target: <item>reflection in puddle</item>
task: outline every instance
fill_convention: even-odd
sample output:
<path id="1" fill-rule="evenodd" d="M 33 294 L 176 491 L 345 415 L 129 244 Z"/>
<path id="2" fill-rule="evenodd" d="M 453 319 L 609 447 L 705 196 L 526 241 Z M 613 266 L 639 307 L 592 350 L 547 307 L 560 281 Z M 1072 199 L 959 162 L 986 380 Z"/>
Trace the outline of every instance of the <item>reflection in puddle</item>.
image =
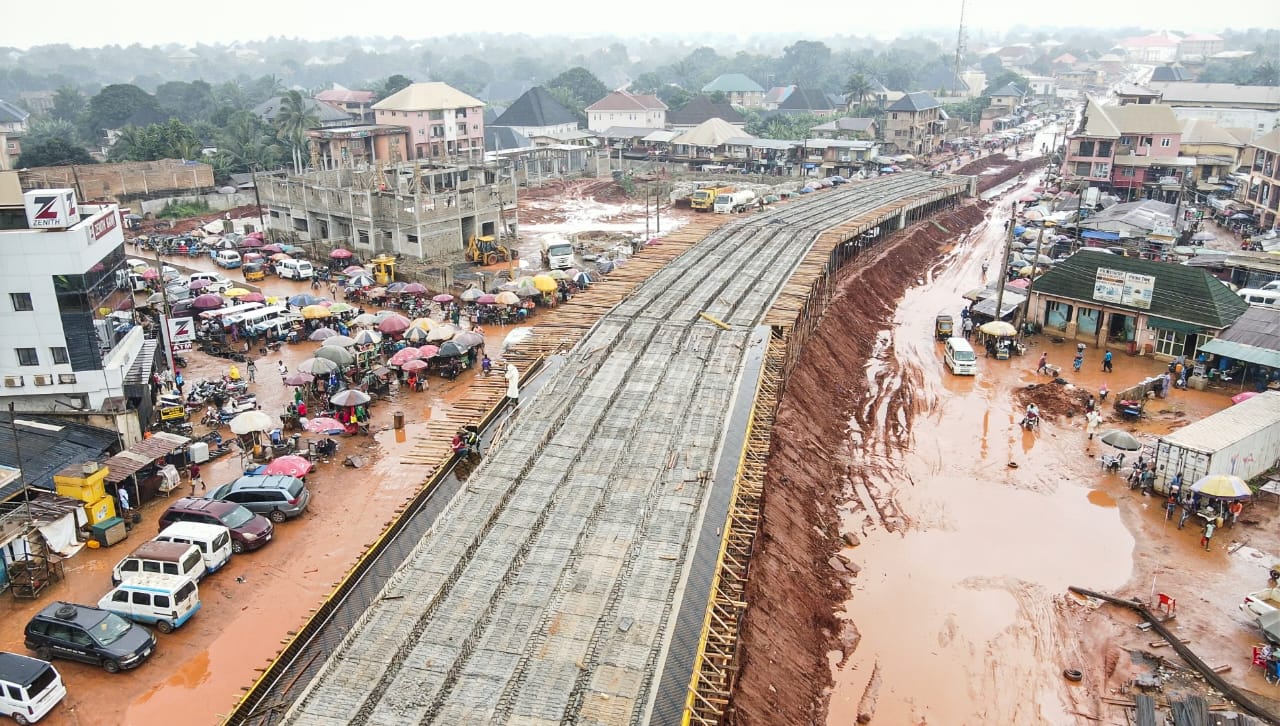
<path id="1" fill-rule="evenodd" d="M 1088 501 L 1096 506 L 1109 508 L 1118 506 L 1116 500 L 1108 493 L 1104 490 L 1096 489 L 1088 492 L 1087 497 Z"/>

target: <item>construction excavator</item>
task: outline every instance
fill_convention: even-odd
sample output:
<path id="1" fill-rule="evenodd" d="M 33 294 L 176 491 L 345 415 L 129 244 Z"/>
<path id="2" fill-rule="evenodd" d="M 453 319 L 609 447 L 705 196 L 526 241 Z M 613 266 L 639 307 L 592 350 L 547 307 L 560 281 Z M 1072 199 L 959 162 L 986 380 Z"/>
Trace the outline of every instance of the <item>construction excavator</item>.
<path id="1" fill-rule="evenodd" d="M 478 236 L 472 235 L 465 253 L 468 261 L 481 265 L 490 265 L 514 260 L 518 258 L 518 250 L 512 247 L 508 247 L 497 241 L 493 235 Z"/>

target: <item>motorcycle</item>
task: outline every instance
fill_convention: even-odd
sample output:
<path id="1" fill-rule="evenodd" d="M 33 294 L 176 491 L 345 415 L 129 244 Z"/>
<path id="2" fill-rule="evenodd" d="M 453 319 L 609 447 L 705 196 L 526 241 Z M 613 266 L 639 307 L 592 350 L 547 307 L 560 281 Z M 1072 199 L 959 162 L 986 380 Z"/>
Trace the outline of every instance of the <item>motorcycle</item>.
<path id="1" fill-rule="evenodd" d="M 1040 423 L 1040 417 L 1037 415 L 1027 415 L 1020 423 L 1024 430 L 1033 431 L 1038 431 Z"/>
<path id="2" fill-rule="evenodd" d="M 188 361 L 182 356 L 177 354 L 173 354 L 173 359 L 176 366 L 180 368 L 188 368 L 189 366 Z"/>

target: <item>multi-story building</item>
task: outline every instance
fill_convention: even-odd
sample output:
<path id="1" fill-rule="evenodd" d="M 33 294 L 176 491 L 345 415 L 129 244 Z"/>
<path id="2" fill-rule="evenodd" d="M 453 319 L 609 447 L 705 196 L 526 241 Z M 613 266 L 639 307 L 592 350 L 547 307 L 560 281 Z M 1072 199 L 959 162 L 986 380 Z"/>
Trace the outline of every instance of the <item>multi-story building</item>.
<path id="1" fill-rule="evenodd" d="M 1212 34 L 1195 33 L 1182 38 L 1177 50 L 1178 59 L 1197 60 L 1203 60 L 1224 50 L 1225 46 L 1225 40 L 1219 36 Z"/>
<path id="2" fill-rule="evenodd" d="M 743 74 L 737 73 L 730 73 L 720 75 L 702 88 L 703 94 L 723 93 L 730 104 L 741 107 L 756 108 L 763 106 L 765 90 L 762 86 Z"/>
<path id="3" fill-rule="evenodd" d="M 1246 149 L 1245 159 L 1248 164 L 1249 179 L 1243 194 L 1244 201 L 1248 203 L 1252 209 L 1256 225 L 1262 229 L 1270 229 L 1280 226 L 1280 129 L 1273 130 L 1249 143 Z"/>
<path id="4" fill-rule="evenodd" d="M 913 92 L 905 95 L 886 108 L 885 127 L 885 142 L 901 153 L 919 154 L 933 151 L 942 139 L 941 132 L 945 119 L 940 103 L 927 92 Z"/>
<path id="5" fill-rule="evenodd" d="M 1085 109 L 1075 130 L 1067 134 L 1066 155 L 1063 167 L 1064 177 L 1069 181 L 1088 184 L 1110 183 L 1116 141 L 1121 137 L 1119 128 L 1102 106 L 1091 100 L 1086 103 Z"/>
<path id="6" fill-rule="evenodd" d="M 509 128 L 528 138 L 568 133 L 578 129 L 578 119 L 561 104 L 542 86 L 535 86 L 524 93 L 490 124 L 493 127 Z"/>
<path id="7" fill-rule="evenodd" d="M 441 82 L 425 82 L 412 84 L 372 106 L 376 124 L 405 126 L 409 129 L 410 158 L 443 160 L 448 159 L 482 160 L 484 151 L 484 123 L 482 102 Z"/>
<path id="8" fill-rule="evenodd" d="M 1179 119 L 1182 130 L 1180 142 L 1180 155 L 1196 160 L 1193 175 L 1196 191 L 1203 193 L 1212 193 L 1220 190 L 1222 185 L 1240 164 L 1245 145 L 1233 134 L 1210 121 L 1201 119 Z"/>
<path id="9" fill-rule="evenodd" d="M 18 411 L 71 417 L 116 428 L 131 441 L 140 436 L 139 417 L 150 417 L 149 384 L 155 357 L 155 344 L 144 339 L 143 329 L 132 325 L 132 292 L 121 285 L 119 273 L 125 270 L 123 226 L 117 205 L 79 205 L 73 189 L 43 189 L 20 193 L 15 173 L 0 174 L 0 203 L 12 209 L 15 199 L 25 207 L 25 226 L 15 229 L 0 229 L 0 244 L 5 251 L 6 263 L 0 270 L 0 400 L 0 409 L 12 402 Z"/>
<path id="10" fill-rule="evenodd" d="M 624 91 L 615 91 L 587 107 L 588 129 L 595 132 L 603 132 L 614 127 L 663 129 L 666 125 L 667 105 L 653 95 L 635 94 Z"/>
<path id="11" fill-rule="evenodd" d="M 350 89 L 334 84 L 334 88 L 326 89 L 316 94 L 315 100 L 327 104 L 345 112 L 353 119 L 360 122 L 368 123 L 373 121 L 373 114 L 372 105 L 376 98 L 376 94 L 371 91 Z"/>
<path id="12" fill-rule="evenodd" d="M 1194 171 L 1195 158 L 1180 157 L 1182 128 L 1170 107 L 1157 104 L 1130 104 L 1122 106 L 1104 106 L 1089 100 L 1077 131 L 1069 133 L 1064 174 L 1069 181 L 1112 189 L 1129 199 L 1148 198 L 1164 199 L 1166 190 L 1176 197 L 1185 175 Z"/>

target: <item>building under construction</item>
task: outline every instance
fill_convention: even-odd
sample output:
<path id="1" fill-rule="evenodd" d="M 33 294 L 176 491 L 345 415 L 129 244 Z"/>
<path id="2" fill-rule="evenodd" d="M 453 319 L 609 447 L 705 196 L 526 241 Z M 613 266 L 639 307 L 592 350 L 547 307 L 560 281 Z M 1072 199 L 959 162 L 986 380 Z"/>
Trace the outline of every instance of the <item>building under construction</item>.
<path id="1" fill-rule="evenodd" d="M 279 177 L 258 175 L 257 182 L 269 229 L 293 233 L 299 240 L 323 247 L 346 247 L 367 258 L 383 253 L 430 259 L 461 253 L 471 237 L 515 233 L 516 182 L 510 165 L 450 165 L 422 161 L 367 166 L 361 169 L 333 169 Z"/>

